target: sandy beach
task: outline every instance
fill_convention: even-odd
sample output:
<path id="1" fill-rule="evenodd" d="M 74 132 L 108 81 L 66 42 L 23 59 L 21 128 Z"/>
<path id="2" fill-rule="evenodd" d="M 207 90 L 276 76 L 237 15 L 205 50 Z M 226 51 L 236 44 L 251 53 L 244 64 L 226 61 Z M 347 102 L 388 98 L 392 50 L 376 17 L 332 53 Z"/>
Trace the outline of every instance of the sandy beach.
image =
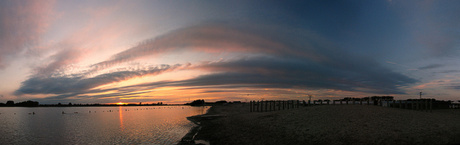
<path id="1" fill-rule="evenodd" d="M 232 144 L 301 144 L 460 144 L 460 110 L 435 110 L 432 112 L 426 112 L 376 106 L 358 105 L 329 105 L 302 107 L 295 109 L 270 112 L 249 112 L 248 104 L 229 104 L 227 105 L 215 106 L 210 109 L 207 115 L 214 115 L 225 116 L 219 118 L 201 121 L 201 129 L 194 139 L 207 140 L 213 145 Z"/>

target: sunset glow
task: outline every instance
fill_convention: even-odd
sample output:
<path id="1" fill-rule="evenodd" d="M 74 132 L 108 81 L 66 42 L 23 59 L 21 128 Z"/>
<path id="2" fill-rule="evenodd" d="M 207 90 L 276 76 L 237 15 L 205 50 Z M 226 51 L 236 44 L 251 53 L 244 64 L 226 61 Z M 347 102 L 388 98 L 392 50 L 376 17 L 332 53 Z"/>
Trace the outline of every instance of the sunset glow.
<path id="1" fill-rule="evenodd" d="M 116 103 L 117 105 L 127 105 L 128 103 L 118 102 L 118 103 Z M 121 114 L 121 113 L 120 113 Z M 120 115 L 121 116 L 121 115 Z M 121 117 L 120 117 L 121 118 Z M 121 119 L 120 120 L 121 120 Z"/>
<path id="2" fill-rule="evenodd" d="M 208 101 L 229 100 L 238 101 L 266 99 L 284 100 L 305 98 L 310 94 L 315 99 L 334 99 L 346 97 L 362 97 L 378 95 L 390 95 L 400 99 L 414 98 L 422 91 L 426 97 L 455 101 L 460 91 L 459 64 L 460 44 L 458 40 L 459 32 L 458 1 L 402 1 L 394 0 L 326 2 L 320 1 L 283 2 L 277 1 L 70 1 L 66 0 L 60 1 L 49 0 L 39 1 L 6 1 L 0 2 L 0 78 L 0 102 L 34 100 L 44 104 L 56 104 L 62 102 L 82 103 L 145 102 L 182 103 L 201 98 Z"/>

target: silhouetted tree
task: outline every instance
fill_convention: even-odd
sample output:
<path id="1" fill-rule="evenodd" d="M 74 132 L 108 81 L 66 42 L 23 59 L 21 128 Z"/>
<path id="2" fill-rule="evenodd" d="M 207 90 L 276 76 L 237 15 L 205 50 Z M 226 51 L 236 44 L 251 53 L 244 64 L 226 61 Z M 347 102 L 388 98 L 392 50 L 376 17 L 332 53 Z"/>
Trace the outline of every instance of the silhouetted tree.
<path id="1" fill-rule="evenodd" d="M 16 104 L 17 106 L 32 107 L 37 107 L 39 104 L 39 102 L 35 101 L 28 100 L 28 101 L 21 102 Z"/>
<path id="2" fill-rule="evenodd" d="M 8 100 L 10 101 L 7 101 L 6 105 L 9 106 L 14 106 L 14 101 Z"/>
<path id="3" fill-rule="evenodd" d="M 226 104 L 228 102 L 224 100 L 220 100 L 222 101 L 217 101 L 214 103 L 219 104 Z M 204 100 L 203 99 L 203 101 L 204 101 Z"/>
<path id="4" fill-rule="evenodd" d="M 205 101 L 203 100 L 195 100 L 189 104 L 192 106 L 201 106 L 205 105 Z"/>

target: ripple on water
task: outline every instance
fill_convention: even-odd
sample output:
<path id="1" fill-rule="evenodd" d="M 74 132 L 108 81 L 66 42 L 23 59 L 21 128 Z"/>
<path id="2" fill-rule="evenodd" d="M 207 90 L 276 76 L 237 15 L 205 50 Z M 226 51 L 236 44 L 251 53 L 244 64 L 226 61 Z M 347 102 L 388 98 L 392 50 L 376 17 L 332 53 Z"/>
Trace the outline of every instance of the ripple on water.
<path id="1" fill-rule="evenodd" d="M 174 107 L 158 107 L 148 106 L 142 107 L 136 106 L 130 107 L 124 106 L 122 107 L 40 107 L 32 108 L 16 107 L 0 108 L 0 140 L 1 144 L 105 144 L 175 144 L 189 131 L 193 124 L 186 119 L 186 117 L 201 114 L 206 111 L 199 107 L 180 106 Z M 30 112 L 35 112 L 35 115 L 29 115 Z"/>

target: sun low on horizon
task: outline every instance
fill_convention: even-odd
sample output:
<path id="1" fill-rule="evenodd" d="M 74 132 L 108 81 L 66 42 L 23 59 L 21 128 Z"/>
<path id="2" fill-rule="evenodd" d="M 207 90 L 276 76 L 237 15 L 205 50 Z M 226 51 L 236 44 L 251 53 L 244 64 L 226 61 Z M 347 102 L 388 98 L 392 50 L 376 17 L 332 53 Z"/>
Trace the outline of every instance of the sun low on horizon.
<path id="1" fill-rule="evenodd" d="M 82 104 L 94 103 L 124 105 L 138 102 L 179 104 L 199 99 L 208 101 L 291 100 L 306 100 L 310 95 L 315 99 L 335 99 L 347 97 L 392 96 L 398 99 L 417 98 L 419 93 L 423 91 L 424 97 L 442 100 L 460 100 L 457 96 L 460 91 L 460 60 L 459 25 L 457 1 L 403 1 L 395 0 L 357 1 L 302 1 L 292 2 L 270 1 L 126 1 L 72 1 L 68 0 L 20 1 L 0 1 L 0 81 L 0 104 L 12 100 L 19 102 L 29 100 L 37 101 L 43 104 L 55 104 L 63 102 Z"/>
<path id="2" fill-rule="evenodd" d="M 127 105 L 128 103 L 119 102 L 117 103 L 115 104 L 117 105 Z"/>

